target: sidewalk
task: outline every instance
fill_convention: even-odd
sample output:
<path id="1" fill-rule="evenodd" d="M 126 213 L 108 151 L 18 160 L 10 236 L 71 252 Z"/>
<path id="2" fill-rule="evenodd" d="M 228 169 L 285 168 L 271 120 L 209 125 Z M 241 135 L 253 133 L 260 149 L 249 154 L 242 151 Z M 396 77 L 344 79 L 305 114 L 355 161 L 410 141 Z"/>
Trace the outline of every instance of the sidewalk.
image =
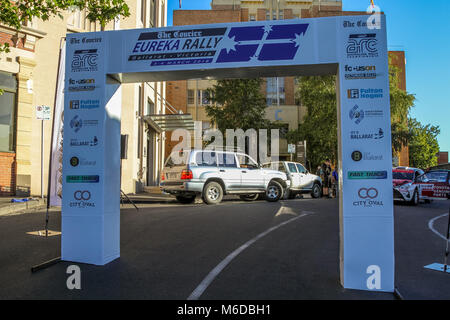
<path id="1" fill-rule="evenodd" d="M 46 208 L 46 198 L 43 199 L 38 197 L 28 197 L 29 200 L 25 202 L 11 202 L 12 199 L 27 199 L 27 197 L 14 197 L 0 197 L 0 215 L 16 214 L 23 213 L 31 209 L 35 210 L 42 209 Z M 128 198 L 136 204 L 145 204 L 168 203 L 177 203 L 176 198 L 167 194 L 142 192 L 137 194 L 127 194 Z M 126 197 L 122 196 L 123 204 L 130 204 Z"/>
<path id="2" fill-rule="evenodd" d="M 40 209 L 45 208 L 46 204 L 46 198 L 30 197 L 0 197 L 0 215 L 4 215 L 23 212 L 32 209 Z M 31 200 L 24 202 L 11 202 L 12 199 L 27 199 L 27 198 Z"/>

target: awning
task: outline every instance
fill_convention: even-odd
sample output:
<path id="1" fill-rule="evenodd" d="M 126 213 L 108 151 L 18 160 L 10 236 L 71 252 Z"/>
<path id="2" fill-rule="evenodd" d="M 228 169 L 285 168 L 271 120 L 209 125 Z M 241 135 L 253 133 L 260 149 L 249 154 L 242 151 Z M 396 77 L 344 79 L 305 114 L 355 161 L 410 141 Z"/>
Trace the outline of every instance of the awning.
<path id="1" fill-rule="evenodd" d="M 151 115 L 143 116 L 142 119 L 151 127 L 159 133 L 166 131 L 172 131 L 177 129 L 194 130 L 194 122 L 191 114 L 153 114 Z"/>

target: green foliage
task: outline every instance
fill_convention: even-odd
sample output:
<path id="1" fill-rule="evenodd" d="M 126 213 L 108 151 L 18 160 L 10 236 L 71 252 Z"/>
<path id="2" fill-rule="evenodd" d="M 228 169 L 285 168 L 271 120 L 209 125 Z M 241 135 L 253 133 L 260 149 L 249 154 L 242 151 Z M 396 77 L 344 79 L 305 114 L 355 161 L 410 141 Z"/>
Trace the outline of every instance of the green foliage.
<path id="1" fill-rule="evenodd" d="M 391 119 L 392 145 L 393 152 L 399 152 L 403 147 L 407 145 L 410 138 L 410 134 L 408 126 L 408 116 L 411 109 L 414 106 L 415 96 L 399 88 L 399 74 L 400 70 L 396 67 L 390 64 L 389 69 L 390 93 Z"/>
<path id="2" fill-rule="evenodd" d="M 35 18 L 45 21 L 52 17 L 56 16 L 63 18 L 62 13 L 67 10 L 77 8 L 81 10 L 87 9 L 87 18 L 92 22 L 99 21 L 103 31 L 106 24 L 117 16 L 128 17 L 130 14 L 128 5 L 125 2 L 125 0 L 20 0 L 16 1 L 6 0 L 0 0 L 0 22 L 17 30 L 20 30 L 23 24 Z M 8 47 L 4 44 L 0 49 L 0 53 L 4 51 L 8 52 Z"/>
<path id="3" fill-rule="evenodd" d="M 205 110 L 212 123 L 217 125 L 217 128 L 224 133 L 226 129 L 235 129 L 239 128 L 244 130 L 251 129 L 270 128 L 270 122 L 265 119 L 265 109 L 267 108 L 265 96 L 261 92 L 262 79 L 229 79 L 227 80 L 220 80 L 208 91 L 210 95 L 212 104 L 205 107 Z"/>
<path id="4" fill-rule="evenodd" d="M 290 131 L 287 136 L 288 143 L 295 143 L 301 140 L 307 140 L 307 154 L 313 168 L 319 166 L 327 157 L 334 163 L 337 159 L 337 115 L 336 94 L 335 90 L 336 80 L 336 76 L 316 76 L 312 77 L 302 77 L 298 78 L 299 85 L 296 94 L 296 100 L 306 107 L 308 112 L 298 130 Z"/>
<path id="5" fill-rule="evenodd" d="M 410 137 L 409 146 L 409 155 L 410 167 L 427 168 L 437 165 L 437 159 L 436 155 L 439 151 L 439 147 L 437 137 L 440 132 L 439 126 L 432 126 L 429 124 L 423 125 L 414 118 L 410 118 L 408 121 Z"/>

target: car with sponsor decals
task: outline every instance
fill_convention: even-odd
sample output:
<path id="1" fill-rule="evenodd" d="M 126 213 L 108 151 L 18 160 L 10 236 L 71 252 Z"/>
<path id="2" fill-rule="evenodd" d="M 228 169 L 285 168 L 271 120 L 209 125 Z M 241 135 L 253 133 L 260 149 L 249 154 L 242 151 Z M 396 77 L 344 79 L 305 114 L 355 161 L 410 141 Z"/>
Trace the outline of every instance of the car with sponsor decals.
<path id="1" fill-rule="evenodd" d="M 431 170 L 418 177 L 416 182 L 419 187 L 420 194 L 420 198 L 427 201 L 434 200 L 445 200 L 450 199 L 450 170 Z"/>
<path id="2" fill-rule="evenodd" d="M 418 177 L 423 175 L 424 171 L 420 169 L 416 168 L 406 167 L 397 167 L 393 169 L 393 195 L 394 201 L 403 201 L 407 202 L 412 205 L 418 205 L 421 199 L 420 196 L 420 190 L 419 186 L 417 182 Z"/>
<path id="3" fill-rule="evenodd" d="M 163 192 L 175 195 L 178 201 L 182 203 L 192 203 L 197 195 L 201 195 L 205 203 L 210 204 L 220 203 L 224 195 L 238 195 L 242 200 L 249 201 L 256 200 L 260 194 L 264 194 L 267 201 L 274 202 L 283 197 L 284 192 L 290 183 L 285 173 L 278 171 L 263 168 L 249 156 L 243 153 L 226 151 L 198 150 L 191 150 L 182 152 L 173 152 L 167 160 L 161 174 L 160 188 Z"/>
<path id="4" fill-rule="evenodd" d="M 317 198 L 321 197 L 322 193 L 322 180 L 319 176 L 312 174 L 300 163 L 288 161 L 281 161 L 277 162 L 272 162 L 263 164 L 263 168 L 281 171 L 286 173 L 288 178 L 290 181 L 290 187 L 286 190 L 285 197 L 287 199 L 293 199 L 298 194 L 310 193 L 313 198 Z"/>

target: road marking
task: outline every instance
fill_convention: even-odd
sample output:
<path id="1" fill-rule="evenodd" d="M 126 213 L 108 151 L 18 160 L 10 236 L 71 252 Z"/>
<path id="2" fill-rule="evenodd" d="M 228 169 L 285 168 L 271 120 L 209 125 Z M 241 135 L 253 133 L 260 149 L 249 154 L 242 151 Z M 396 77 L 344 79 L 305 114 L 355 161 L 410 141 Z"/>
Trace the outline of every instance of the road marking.
<path id="1" fill-rule="evenodd" d="M 231 253 L 214 268 L 203 280 L 197 287 L 190 295 L 186 300 L 197 300 L 227 265 L 243 251 L 257 241 L 273 231 L 296 220 L 309 214 L 303 212 L 302 214 L 281 223 L 261 233 L 241 246 Z M 281 206 L 276 215 L 276 216 L 280 214 L 283 210 L 284 206 Z"/>
<path id="2" fill-rule="evenodd" d="M 434 227 L 434 222 L 438 219 L 440 218 L 448 215 L 448 213 L 445 213 L 430 220 L 428 224 L 429 229 L 438 236 L 446 241 L 447 241 L 447 238 L 436 230 Z"/>

